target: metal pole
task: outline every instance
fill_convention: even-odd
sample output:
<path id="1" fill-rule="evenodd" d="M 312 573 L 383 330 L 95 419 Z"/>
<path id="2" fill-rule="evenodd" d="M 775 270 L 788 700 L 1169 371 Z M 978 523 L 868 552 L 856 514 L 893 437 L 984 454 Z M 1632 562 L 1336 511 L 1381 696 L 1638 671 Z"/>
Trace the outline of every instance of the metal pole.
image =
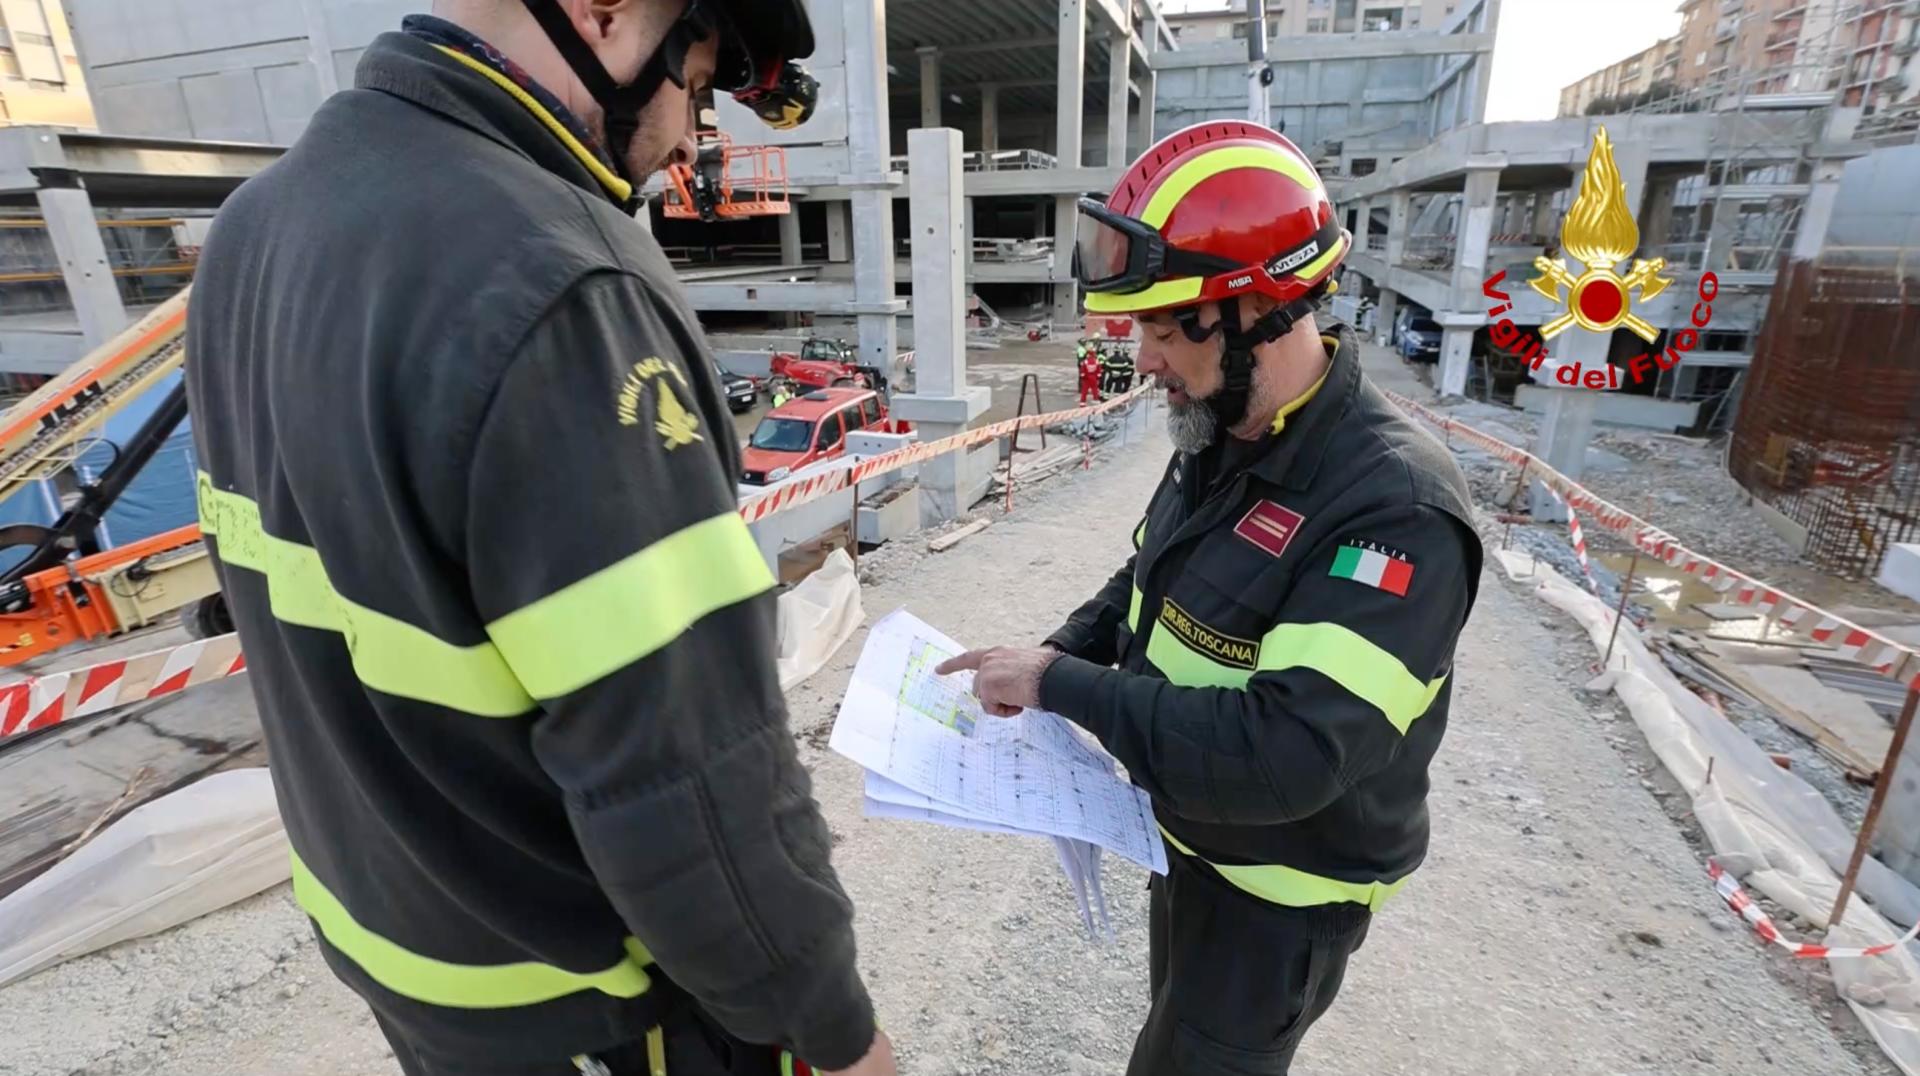
<path id="1" fill-rule="evenodd" d="M 1603 669 L 1609 667 L 1610 657 L 1618 635 L 1621 621 L 1635 575 L 1640 553 L 1635 549 L 1628 573 L 1622 587 L 1621 594 L 1608 644 L 1601 665 Z"/>
<path id="2" fill-rule="evenodd" d="M 850 555 L 857 574 L 859 556 L 858 521 L 858 511 L 860 499 L 858 484 L 854 483 L 851 488 L 852 492 L 852 501 L 850 515 L 849 545 Z"/>
<path id="3" fill-rule="evenodd" d="M 1828 934 L 1840 924 L 1845 907 L 1854 887 L 1915 716 L 1916 704 L 1920 704 L 1920 679 L 1910 683 L 1887 753 L 1885 757 L 1838 893 L 1829 915 Z"/>

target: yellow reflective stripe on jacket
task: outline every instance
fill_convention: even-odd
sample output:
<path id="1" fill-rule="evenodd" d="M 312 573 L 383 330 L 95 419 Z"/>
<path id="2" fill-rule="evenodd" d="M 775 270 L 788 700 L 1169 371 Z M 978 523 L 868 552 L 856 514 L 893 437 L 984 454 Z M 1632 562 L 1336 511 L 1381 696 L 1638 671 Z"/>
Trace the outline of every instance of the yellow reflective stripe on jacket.
<path id="1" fill-rule="evenodd" d="M 1146 522 L 1144 518 L 1137 528 L 1133 536 L 1133 544 L 1135 549 L 1138 550 L 1143 547 L 1146 530 Z"/>
<path id="2" fill-rule="evenodd" d="M 1173 684 L 1188 687 L 1224 687 L 1243 689 L 1253 674 L 1253 670 L 1221 663 L 1201 653 L 1179 637 L 1163 623 L 1156 622 L 1150 634 L 1146 651 L 1147 658 Z"/>
<path id="3" fill-rule="evenodd" d="M 776 584 L 743 519 L 730 510 L 677 531 L 614 564 L 492 622 L 486 629 L 520 681 L 535 698 L 561 697 L 645 657 L 668 644 L 707 614 L 763 593 Z"/>
<path id="4" fill-rule="evenodd" d="M 1143 600 L 1143 595 L 1136 584 L 1132 589 L 1127 622 L 1130 631 L 1137 633 L 1139 617 Z"/>
<path id="5" fill-rule="evenodd" d="M 648 991 L 652 982 L 644 968 L 653 962 L 650 954 L 636 938 L 625 938 L 626 956 L 603 971 L 581 974 L 536 961 L 497 965 L 467 965 L 448 962 L 417 954 L 365 928 L 309 870 L 297 854 L 292 854 L 292 884 L 296 901 L 315 922 L 327 941 L 387 989 L 416 1001 L 453 1008 L 490 1009 L 537 1004 L 589 989 L 620 998 L 634 998 Z"/>
<path id="6" fill-rule="evenodd" d="M 200 471 L 197 482 L 201 531 L 218 539 L 218 559 L 226 565 L 258 572 L 266 577 L 273 616 L 290 624 L 342 634 L 356 675 L 366 686 L 392 695 L 428 702 L 485 717 L 513 717 L 534 709 L 533 700 L 491 642 L 462 647 L 440 639 L 422 629 L 349 600 L 335 590 L 315 549 L 265 532 L 257 503 L 245 496 L 216 489 L 209 474 Z"/>
<path id="7" fill-rule="evenodd" d="M 1384 903 L 1404 886 L 1410 875 L 1390 883 L 1376 882 L 1359 883 L 1342 881 L 1279 865 L 1230 865 L 1204 860 L 1161 825 L 1160 831 L 1167 842 L 1183 854 L 1207 863 L 1231 884 L 1263 900 L 1290 907 L 1307 907 L 1338 903 L 1360 903 L 1377 912 Z"/>
<path id="8" fill-rule="evenodd" d="M 1339 623 L 1280 623 L 1262 638 L 1257 663 L 1260 672 L 1304 667 L 1321 673 L 1350 693 L 1376 707 L 1402 735 L 1414 721 L 1426 712 L 1446 681 L 1446 675 L 1422 683 L 1398 658 Z"/>

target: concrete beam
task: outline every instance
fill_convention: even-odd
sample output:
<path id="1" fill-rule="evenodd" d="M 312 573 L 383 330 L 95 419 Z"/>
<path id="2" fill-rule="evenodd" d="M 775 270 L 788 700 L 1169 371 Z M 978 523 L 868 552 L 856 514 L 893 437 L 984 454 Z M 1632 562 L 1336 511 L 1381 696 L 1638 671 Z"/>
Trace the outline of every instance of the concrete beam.
<path id="1" fill-rule="evenodd" d="M 682 282 L 682 288 L 694 310 L 722 312 L 745 311 L 793 311 L 823 313 L 854 313 L 860 305 L 856 300 L 857 285 L 823 282 L 747 281 Z M 887 266 L 891 270 L 892 259 L 885 259 Z"/>
<path id="2" fill-rule="evenodd" d="M 1110 191 L 1121 175 L 1121 169 L 1099 168 L 1045 169 L 969 172 L 964 174 L 964 195 L 968 197 L 1044 197 Z M 795 195 L 810 201 L 846 201 L 859 192 L 859 188 L 827 183 L 795 183 Z M 891 198 L 908 198 L 911 190 L 906 184 L 898 184 L 883 188 Z"/>
<path id="3" fill-rule="evenodd" d="M 1282 37 L 1268 42 L 1268 62 L 1281 63 L 1329 59 L 1390 58 L 1408 56 L 1490 54 L 1494 45 L 1494 34 L 1452 34 L 1406 31 L 1393 33 L 1317 34 L 1298 37 Z M 1246 66 L 1245 43 L 1185 48 L 1152 56 L 1152 64 L 1159 70 L 1224 66 Z"/>

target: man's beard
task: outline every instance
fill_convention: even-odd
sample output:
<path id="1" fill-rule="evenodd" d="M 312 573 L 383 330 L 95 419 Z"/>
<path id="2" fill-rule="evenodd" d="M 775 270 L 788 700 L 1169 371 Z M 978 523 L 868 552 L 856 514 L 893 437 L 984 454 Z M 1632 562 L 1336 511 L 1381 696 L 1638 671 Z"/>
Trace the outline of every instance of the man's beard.
<path id="1" fill-rule="evenodd" d="M 1176 403 L 1169 399 L 1168 426 L 1169 436 L 1176 449 L 1187 454 L 1197 454 L 1213 444 L 1218 434 L 1218 419 L 1206 400 L 1190 397 L 1184 402 Z M 1175 381 L 1173 386 L 1186 392 L 1185 386 Z M 1167 379 L 1161 378 L 1163 386 L 1167 384 Z"/>

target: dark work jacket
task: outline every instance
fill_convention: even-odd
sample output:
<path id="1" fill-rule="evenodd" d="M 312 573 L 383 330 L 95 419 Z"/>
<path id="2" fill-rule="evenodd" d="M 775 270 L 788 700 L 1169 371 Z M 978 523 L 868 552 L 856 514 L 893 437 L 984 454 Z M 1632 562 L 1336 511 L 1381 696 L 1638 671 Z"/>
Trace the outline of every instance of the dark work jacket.
<path id="1" fill-rule="evenodd" d="M 1416 427 L 1363 376 L 1351 332 L 1325 337 L 1332 364 L 1318 391 L 1251 452 L 1233 452 L 1239 471 L 1202 477 L 1200 458 L 1176 452 L 1134 537 L 1137 553 L 1049 642 L 1071 655 L 1053 662 L 1042 680 L 1041 703 L 1094 733 L 1150 795 L 1173 854 L 1197 857 L 1205 865 L 1290 867 L 1265 880 L 1267 900 L 1296 906 L 1377 905 L 1422 861 L 1428 843 L 1427 768 L 1447 725 L 1455 645 L 1475 596 L 1482 557 L 1464 478 L 1441 444 Z"/>
<path id="2" fill-rule="evenodd" d="M 777 679 L 774 580 L 736 513 L 737 444 L 695 319 L 656 243 L 618 204 L 626 192 L 593 171 L 541 116 L 481 71 L 416 38 L 387 33 L 368 48 L 351 89 L 325 101 L 298 144 L 229 199 L 211 232 L 190 304 L 188 383 L 201 464 L 200 507 L 250 666 L 295 861 L 295 894 L 316 922 L 329 963 L 385 1018 L 447 1063 L 549 1061 L 640 1039 L 680 989 L 734 1034 L 836 1069 L 860 1058 L 874 1034 L 871 1007 L 856 970 L 850 905 L 829 863 L 829 836 L 794 748 Z"/>

